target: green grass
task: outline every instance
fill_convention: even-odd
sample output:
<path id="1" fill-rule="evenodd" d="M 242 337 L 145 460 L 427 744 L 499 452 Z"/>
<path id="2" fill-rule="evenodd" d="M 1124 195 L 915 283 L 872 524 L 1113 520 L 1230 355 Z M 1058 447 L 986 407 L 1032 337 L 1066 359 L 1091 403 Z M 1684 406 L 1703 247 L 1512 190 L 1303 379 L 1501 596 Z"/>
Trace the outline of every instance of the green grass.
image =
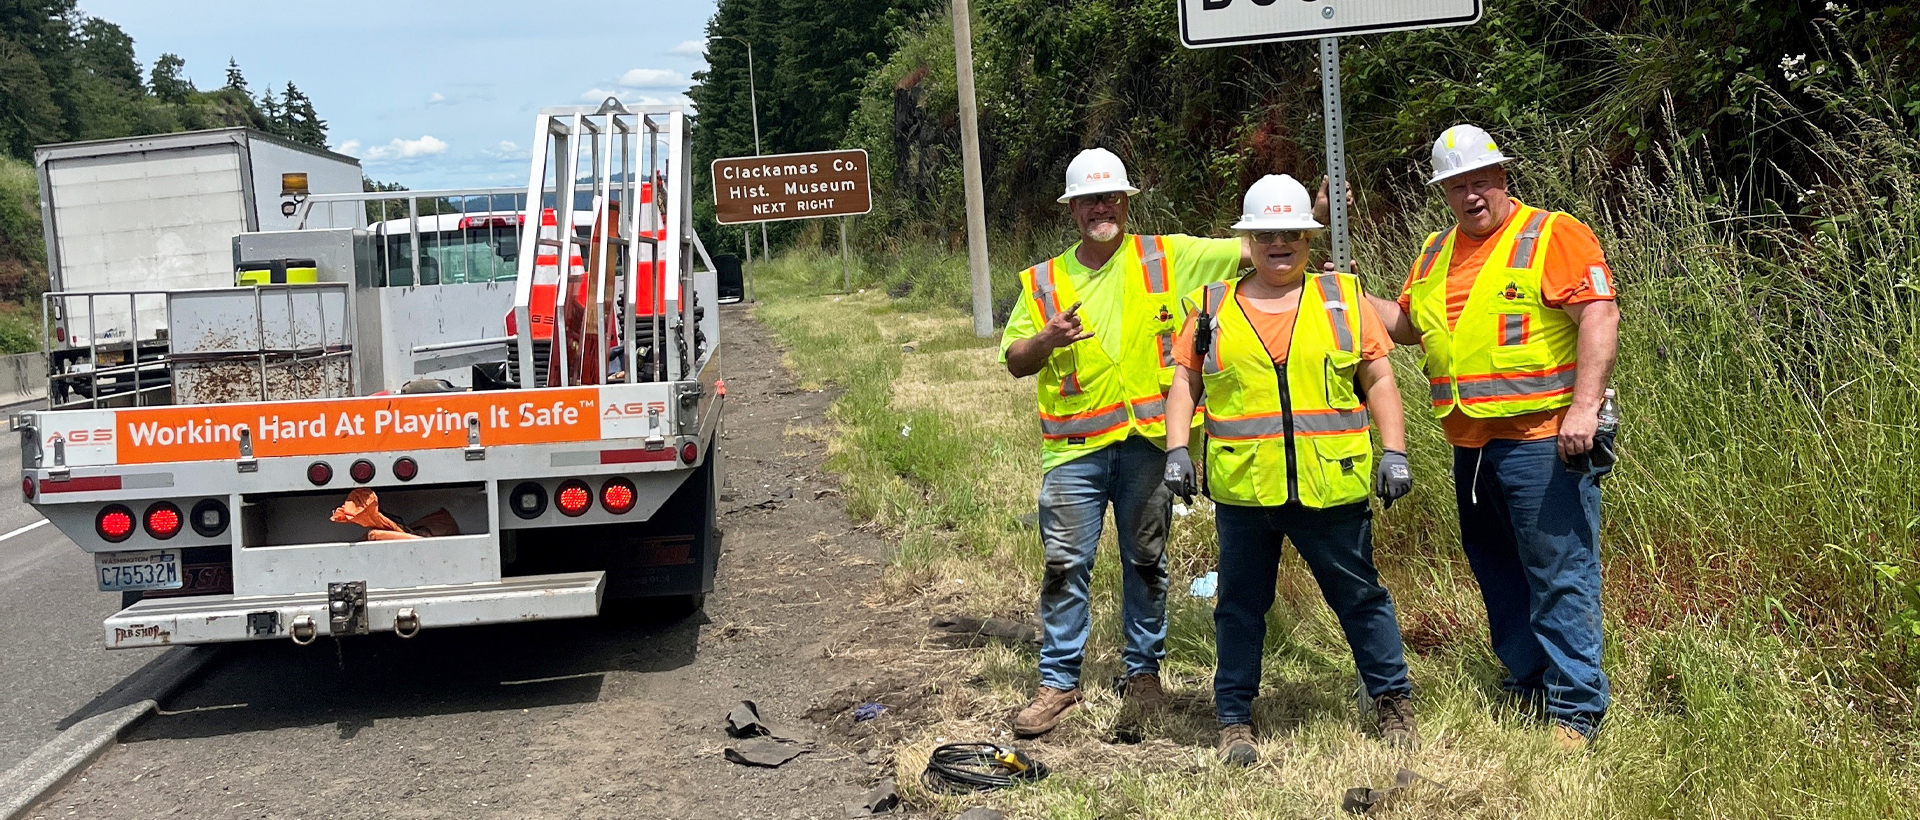
<path id="1" fill-rule="evenodd" d="M 1571 210 L 1595 227 L 1619 275 L 1625 320 L 1617 379 L 1625 413 L 1622 468 L 1607 482 L 1604 541 L 1607 666 L 1618 702 L 1593 753 L 1572 759 L 1551 752 L 1539 727 L 1492 710 L 1500 670 L 1486 645 L 1484 611 L 1458 549 L 1445 447 L 1431 419 L 1411 419 L 1416 493 L 1377 520 L 1378 559 L 1401 612 L 1428 746 L 1403 758 L 1362 735 L 1350 698 L 1351 662 L 1337 627 L 1298 559 L 1286 560 L 1257 711 L 1267 766 L 1239 775 L 1211 763 L 1209 606 L 1179 591 L 1212 566 L 1213 535 L 1205 508 L 1177 520 L 1169 552 L 1175 579 L 1167 672 L 1180 709 L 1155 740 L 1136 746 L 1108 744 L 1117 701 L 1106 691 L 1037 750 L 1058 772 L 1043 785 L 992 799 L 1023 818 L 1336 816 L 1341 789 L 1386 783 L 1401 764 L 1448 784 L 1394 809 L 1394 817 L 1911 817 L 1919 792 L 1913 575 L 1920 570 L 1920 506 L 1912 464 L 1920 449 L 1920 155 L 1913 138 L 1862 117 L 1856 132 L 1823 148 L 1834 172 L 1786 213 L 1732 213 L 1717 203 L 1743 201 L 1724 184 L 1701 178 L 1691 156 L 1669 156 L 1660 176 L 1633 170 L 1618 178 L 1623 208 L 1572 182 L 1602 173 L 1580 149 L 1521 171 L 1519 192 L 1532 203 Z M 841 386 L 831 467 L 845 474 L 851 513 L 897 533 L 902 547 L 887 575 L 888 595 L 938 610 L 1030 618 L 1040 573 L 1039 542 L 1015 518 L 1032 510 L 1040 474 L 1031 382 L 1010 379 L 964 315 L 965 256 L 910 246 L 878 253 L 855 273 L 863 293 L 838 296 L 839 258 L 797 251 L 760 267 L 760 317 L 779 334 L 805 380 Z M 972 654 L 953 675 L 939 722 L 899 753 L 901 782 L 913 781 L 935 737 L 996 737 L 1035 683 L 1032 653 L 993 648 Z M 1398 192 L 1405 219 L 1367 224 L 1355 238 L 1375 290 L 1395 286 L 1420 239 L 1444 214 L 1420 192 Z M 1095 576 L 1095 628 L 1085 680 L 1102 682 L 1119 672 L 1118 577 L 1110 534 Z M 1416 350 L 1395 354 L 1403 385 L 1418 386 Z M 1029 258 L 998 266 L 1000 285 Z M 961 803 L 915 794 L 948 810 Z"/>

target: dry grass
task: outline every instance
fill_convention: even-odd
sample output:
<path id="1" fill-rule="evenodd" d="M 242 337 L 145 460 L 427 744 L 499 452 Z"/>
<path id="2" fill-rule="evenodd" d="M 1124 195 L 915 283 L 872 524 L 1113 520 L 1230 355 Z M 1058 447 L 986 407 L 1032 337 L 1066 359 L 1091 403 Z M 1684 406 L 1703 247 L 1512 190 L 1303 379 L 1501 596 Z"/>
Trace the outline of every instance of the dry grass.
<path id="1" fill-rule="evenodd" d="M 1420 484 L 1426 502 L 1385 513 L 1378 553 L 1406 634 L 1426 745 L 1411 754 L 1389 751 L 1366 733 L 1354 702 L 1352 662 L 1337 626 L 1298 557 L 1285 560 L 1267 647 L 1262 697 L 1255 703 L 1263 763 L 1251 771 L 1229 771 L 1214 761 L 1210 679 L 1214 654 L 1209 603 L 1186 595 L 1188 581 L 1214 565 L 1210 508 L 1177 519 L 1169 550 L 1173 589 L 1166 677 L 1177 708 L 1139 744 L 1116 741 L 1119 701 L 1106 683 L 1119 674 L 1118 574 L 1110 530 L 1094 573 L 1094 628 L 1083 676 L 1090 700 L 1047 738 L 1019 744 L 1053 768 L 1055 775 L 1038 786 L 963 800 L 924 793 L 916 781 L 933 746 L 953 740 L 1012 741 L 1006 723 L 1036 685 L 1034 652 L 998 646 L 963 651 L 894 647 L 939 672 L 931 719 L 897 752 L 897 776 L 909 798 L 943 816 L 981 802 L 1022 818 L 1190 817 L 1195 818 L 1338 817 L 1341 793 L 1355 786 L 1386 787 L 1403 765 L 1442 785 L 1418 787 L 1373 816 L 1403 818 L 1510 817 L 1910 817 L 1920 784 L 1910 764 L 1920 753 L 1905 716 L 1875 717 L 1891 706 L 1845 688 L 1822 656 L 1742 617 L 1751 607 L 1671 606 L 1684 590 L 1635 576 L 1630 557 L 1611 556 L 1608 572 L 1608 663 L 1617 701 L 1600 742 L 1587 755 L 1569 756 L 1551 749 L 1543 727 L 1495 708 L 1499 667 L 1486 646 L 1484 612 L 1448 526 L 1420 512 L 1451 494 L 1443 475 Z M 1017 517 L 1033 511 L 1040 476 L 1031 382 L 1010 380 L 996 360 L 995 340 L 975 340 L 963 313 L 892 302 L 878 292 L 828 297 L 809 296 L 776 268 L 763 272 L 760 317 L 776 330 L 805 383 L 845 389 L 832 414 L 832 469 L 843 472 L 850 511 L 901 542 L 875 606 L 1031 620 L 1040 574 L 1039 539 Z M 777 264 L 806 266 L 804 255 Z"/>

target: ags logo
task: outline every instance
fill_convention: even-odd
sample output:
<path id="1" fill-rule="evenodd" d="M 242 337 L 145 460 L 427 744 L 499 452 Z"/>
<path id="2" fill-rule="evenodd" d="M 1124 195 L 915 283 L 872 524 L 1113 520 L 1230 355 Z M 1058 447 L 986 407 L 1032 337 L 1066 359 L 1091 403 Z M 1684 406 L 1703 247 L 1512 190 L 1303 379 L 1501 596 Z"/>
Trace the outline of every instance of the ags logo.
<path id="1" fill-rule="evenodd" d="M 1111 179 L 1111 173 L 1103 171 L 1087 173 L 1085 181 L 1091 182 L 1093 181 Z"/>
<path id="2" fill-rule="evenodd" d="M 1264 214 L 1283 214 L 1292 213 L 1294 210 L 1293 205 L 1287 204 L 1285 205 L 1269 205 L 1264 208 Z"/>
<path id="3" fill-rule="evenodd" d="M 115 433 L 111 428 L 90 430 L 77 430 L 69 432 L 64 436 L 66 441 L 78 445 L 108 445 L 114 443 Z M 61 434 L 56 433 L 49 438 L 49 442 L 62 438 Z"/>
<path id="4" fill-rule="evenodd" d="M 666 416 L 666 402 L 641 402 L 616 403 L 609 403 L 603 413 L 603 418 L 613 418 L 646 417 L 650 412 L 656 412 L 663 416 Z"/>

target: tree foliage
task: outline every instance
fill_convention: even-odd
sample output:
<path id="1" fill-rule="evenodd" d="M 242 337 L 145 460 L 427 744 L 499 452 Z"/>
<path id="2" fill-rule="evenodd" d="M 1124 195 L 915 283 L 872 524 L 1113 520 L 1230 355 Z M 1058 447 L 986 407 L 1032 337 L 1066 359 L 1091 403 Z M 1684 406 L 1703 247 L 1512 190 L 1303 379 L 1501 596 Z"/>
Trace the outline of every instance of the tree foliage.
<path id="1" fill-rule="evenodd" d="M 859 105 L 862 80 L 881 65 L 894 46 L 897 32 L 916 22 L 927 10 L 942 5 L 935 0 L 837 0 L 722 0 L 708 26 L 708 70 L 696 73 L 689 96 L 699 113 L 699 127 L 694 130 L 694 166 L 704 168 L 715 158 L 755 154 L 754 114 L 749 102 L 757 96 L 762 153 L 770 154 L 843 148 L 849 118 Z M 741 233 L 733 228 L 721 234 L 712 220 L 712 197 L 708 179 L 699 174 L 695 199 L 698 228 L 710 249 L 737 248 Z M 749 87 L 748 47 L 742 40 L 752 43 L 752 91 Z M 774 226 L 780 233 L 793 230 L 792 223 Z"/>

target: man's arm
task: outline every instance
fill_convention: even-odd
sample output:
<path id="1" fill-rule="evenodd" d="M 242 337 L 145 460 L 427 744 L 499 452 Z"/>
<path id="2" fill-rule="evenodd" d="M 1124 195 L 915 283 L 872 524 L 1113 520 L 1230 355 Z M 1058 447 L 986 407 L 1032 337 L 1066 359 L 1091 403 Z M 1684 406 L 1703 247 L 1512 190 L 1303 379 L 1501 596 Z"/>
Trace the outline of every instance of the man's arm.
<path id="1" fill-rule="evenodd" d="M 1077 312 L 1082 304 L 1077 302 L 1069 308 L 1050 319 L 1036 335 L 1014 342 L 1006 351 L 1007 368 L 1014 377 L 1021 378 L 1038 373 L 1045 365 L 1052 352 L 1058 348 L 1095 337 L 1094 333 L 1085 329 Z"/>
<path id="2" fill-rule="evenodd" d="M 1572 404 L 1561 424 L 1558 442 L 1559 455 L 1563 460 L 1591 450 L 1598 423 L 1598 412 L 1616 360 L 1620 313 L 1617 304 L 1609 299 L 1565 305 L 1565 310 L 1578 327 L 1577 376 Z"/>
<path id="3" fill-rule="evenodd" d="M 1413 324 L 1408 314 L 1402 310 L 1398 302 L 1367 294 L 1366 299 L 1379 315 L 1391 339 L 1397 344 L 1410 345 L 1421 344 L 1423 340 L 1421 334 Z"/>
<path id="4" fill-rule="evenodd" d="M 1167 397 L 1165 426 L 1167 448 L 1184 447 L 1190 444 L 1193 417 L 1204 387 L 1203 377 L 1198 373 L 1182 365 L 1176 367 L 1175 374 Z"/>

